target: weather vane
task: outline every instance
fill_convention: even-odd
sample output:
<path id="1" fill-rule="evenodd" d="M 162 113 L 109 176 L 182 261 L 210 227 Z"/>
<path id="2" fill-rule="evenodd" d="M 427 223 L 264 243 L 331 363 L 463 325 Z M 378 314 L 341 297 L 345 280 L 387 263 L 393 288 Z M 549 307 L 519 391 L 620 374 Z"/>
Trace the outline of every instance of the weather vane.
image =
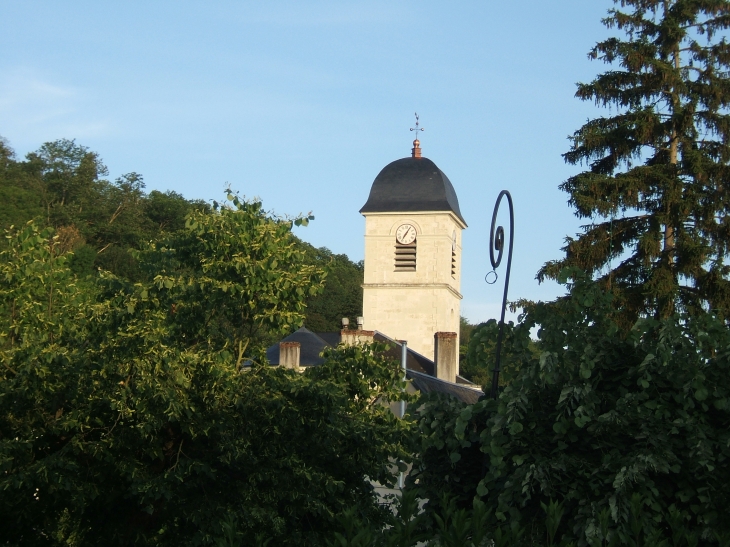
<path id="1" fill-rule="evenodd" d="M 410 131 L 416 131 L 416 132 L 420 131 L 424 131 L 424 128 L 419 127 L 419 116 L 416 111 L 415 115 L 416 121 L 415 128 L 410 128 Z"/>

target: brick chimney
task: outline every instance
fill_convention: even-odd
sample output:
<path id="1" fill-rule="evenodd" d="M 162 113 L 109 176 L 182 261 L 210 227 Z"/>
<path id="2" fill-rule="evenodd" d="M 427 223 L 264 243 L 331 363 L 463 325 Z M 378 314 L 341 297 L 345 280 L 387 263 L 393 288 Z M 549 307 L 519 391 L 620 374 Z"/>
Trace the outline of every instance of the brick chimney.
<path id="1" fill-rule="evenodd" d="M 458 359 L 457 334 L 453 332 L 437 332 L 434 336 L 434 372 L 436 377 L 443 380 L 455 383 L 458 372 Z"/>
<path id="2" fill-rule="evenodd" d="M 349 330 L 343 329 L 341 332 L 341 336 L 340 343 L 347 345 L 357 345 L 367 343 L 372 343 L 374 340 L 374 331 L 364 330 Z"/>
<path id="3" fill-rule="evenodd" d="M 279 365 L 288 368 L 298 370 L 300 365 L 300 356 L 301 346 L 299 342 L 280 342 L 279 346 L 280 350 L 279 357 Z"/>

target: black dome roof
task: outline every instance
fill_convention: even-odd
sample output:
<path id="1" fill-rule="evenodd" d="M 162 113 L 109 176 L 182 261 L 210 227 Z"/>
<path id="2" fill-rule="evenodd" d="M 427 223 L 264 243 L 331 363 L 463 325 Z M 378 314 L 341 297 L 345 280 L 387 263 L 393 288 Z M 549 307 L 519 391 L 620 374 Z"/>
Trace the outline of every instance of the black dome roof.
<path id="1" fill-rule="evenodd" d="M 465 225 L 466 224 L 460 212 L 457 196 L 451 183 L 446 175 L 428 158 L 407 157 L 395 161 L 384 167 L 374 180 L 367 203 L 361 208 L 360 213 L 389 212 L 452 211 Z"/>

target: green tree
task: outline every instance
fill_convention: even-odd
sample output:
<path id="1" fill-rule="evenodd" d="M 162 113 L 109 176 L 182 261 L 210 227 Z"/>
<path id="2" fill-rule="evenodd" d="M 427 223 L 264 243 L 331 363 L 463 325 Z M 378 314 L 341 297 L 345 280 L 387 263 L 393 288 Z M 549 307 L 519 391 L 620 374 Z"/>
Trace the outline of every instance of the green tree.
<path id="1" fill-rule="evenodd" d="M 187 215 L 193 211 L 209 209 L 208 205 L 201 201 L 189 201 L 178 193 L 153 191 L 148 196 L 144 190 L 145 186 L 142 176 L 134 172 L 123 175 L 112 182 L 103 178 L 109 173 L 98 154 L 72 140 L 62 139 L 44 144 L 35 152 L 28 154 L 25 161 L 17 161 L 12 150 L 5 140 L 0 140 L 0 227 L 20 226 L 33 218 L 55 228 L 63 240 L 70 245 L 66 250 L 73 250 L 72 267 L 76 273 L 87 275 L 98 269 L 107 270 L 131 280 L 139 280 L 142 274 L 137 262 L 129 251 L 138 250 L 147 242 L 158 237 L 160 233 L 183 229 Z"/>
<path id="2" fill-rule="evenodd" d="M 183 230 L 187 216 L 196 211 L 207 211 L 211 207 L 202 200 L 188 200 L 174 191 L 161 192 L 156 190 L 146 193 L 142 175 L 132 172 L 110 181 L 103 178 L 108 172 L 98 154 L 72 140 L 63 139 L 43 144 L 37 151 L 27 155 L 26 161 L 18 161 L 6 140 L 0 140 L 0 227 L 19 226 L 32 219 L 40 220 L 45 225 L 53 227 L 61 238 L 61 249 L 74 251 L 69 263 L 74 271 L 84 277 L 99 269 L 108 271 L 131 281 L 140 281 L 145 275 L 133 251 L 141 250 L 150 240 L 159 240 L 163 234 Z M 335 254 L 325 248 L 318 249 L 305 242 L 295 238 L 305 256 L 305 264 L 325 270 L 327 274 L 324 291 L 307 297 L 305 325 L 314 331 L 336 331 L 340 329 L 342 317 L 348 317 L 353 325 L 362 313 L 362 290 L 363 264 L 352 262 L 345 254 Z"/>
<path id="3" fill-rule="evenodd" d="M 478 325 L 470 323 L 466 317 L 460 316 L 460 337 L 459 335 L 460 344 L 459 353 L 460 367 L 463 367 L 467 354 L 468 346 L 472 335 L 474 331 L 478 326 Z"/>
<path id="4" fill-rule="evenodd" d="M 620 0 L 620 9 L 612 9 L 604 22 L 607 27 L 624 31 L 625 38 L 612 37 L 598 43 L 588 55 L 612 66 L 590 83 L 578 85 L 577 97 L 612 109 L 612 116 L 592 119 L 572 135 L 572 147 L 563 157 L 570 164 L 588 163 L 589 169 L 570 178 L 560 187 L 571 195 L 569 201 L 578 216 L 592 221 L 576 239 L 566 238 L 565 258 L 545 264 L 537 279 L 556 278 L 565 266 L 576 266 L 594 275 L 603 287 L 613 291 L 615 304 L 622 317 L 622 328 L 628 329 L 639 316 L 653 315 L 666 319 L 677 309 L 693 314 L 709 308 L 725 317 L 730 311 L 730 287 L 726 262 L 730 232 L 728 214 L 730 171 L 730 117 L 727 110 L 730 103 L 730 46 L 723 35 L 730 25 L 730 3 L 723 0 Z"/>
<path id="5" fill-rule="evenodd" d="M 383 403 L 403 397 L 400 367 L 377 356 L 381 348 L 353 347 L 329 351 L 324 365 L 301 373 L 256 363 L 262 329 L 283 331 L 302 320 L 306 295 L 321 289 L 322 272 L 305 264 L 291 233 L 292 224 L 306 219 L 271 219 L 258 203 L 243 202 L 232 196 L 232 207 L 193 213 L 183 229 L 139 252 L 138 258 L 149 278 L 134 284 L 105 272 L 79 285 L 68 266 L 69 253 L 59 253 L 59 237 L 32 224 L 7 235 L 0 270 L 0 543 L 12 545 L 250 545 L 273 539 L 276 545 L 320 545 L 325 535 L 340 528 L 335 516 L 350 508 L 372 525 L 385 524 L 390 512 L 380 507 L 369 479 L 392 485 L 397 475 L 393 461 L 405 460 L 408 423 L 397 419 Z"/>
<path id="6" fill-rule="evenodd" d="M 172 191 L 161 192 L 153 189 L 147 196 L 144 204 L 145 214 L 160 231 L 172 232 L 183 229 L 187 215 L 194 210 L 207 210 L 210 206 L 202 200 L 197 200 L 191 201 L 186 199 L 179 193 Z"/>
<path id="7" fill-rule="evenodd" d="M 0 137 L 0 227 L 6 228 L 12 225 L 18 226 L 35 217 L 41 217 L 44 213 L 37 191 L 32 183 L 30 175 L 22 162 L 16 160 L 15 153 L 5 138 Z"/>
<path id="8" fill-rule="evenodd" d="M 491 386 L 496 353 L 496 345 L 499 329 L 499 325 L 496 320 L 492 319 L 484 323 L 474 326 L 469 339 L 461 365 L 461 375 L 487 389 Z M 523 353 L 532 354 L 539 353 L 536 342 L 519 336 L 515 339 L 515 324 L 511 321 L 504 325 L 505 344 L 511 348 L 510 352 L 502 355 L 502 366 L 503 370 L 500 376 L 500 385 L 506 385 L 517 372 L 518 363 L 524 358 Z"/>
<path id="9" fill-rule="evenodd" d="M 85 259 L 76 261 L 75 269 L 90 274 L 92 265 L 134 279 L 139 277 L 137 264 L 127 250 L 139 247 L 141 243 L 151 238 L 154 226 L 144 214 L 142 205 L 145 197 L 142 177 L 135 173 L 124 175 L 112 183 L 103 178 L 109 173 L 98 154 L 72 140 L 63 139 L 45 143 L 35 152 L 28 154 L 25 162 L 20 162 L 7 178 L 10 187 L 14 187 L 24 194 L 28 203 L 20 207 L 13 200 L 0 204 L 0 210 L 8 211 L 7 216 L 15 220 L 14 224 L 21 224 L 33 218 L 42 219 L 45 225 L 76 234 L 74 250 Z M 12 224 L 6 221 L 5 227 Z"/>
<path id="10" fill-rule="evenodd" d="M 710 315 L 677 315 L 663 320 L 644 318 L 625 334 L 615 319 L 613 297 L 579 270 L 564 271 L 560 281 L 570 281 L 568 296 L 556 303 L 534 305 L 506 339 L 505 350 L 516 371 L 495 402 L 489 398 L 470 406 L 451 400 L 446 405 L 434 396 L 421 400 L 414 410 L 420 429 L 420 450 L 410 478 L 412 488 L 421 489 L 425 498 L 436 500 L 443 487 L 465 509 L 476 495 L 493 510 L 489 527 L 515 523 L 531 534 L 542 533 L 546 508 L 552 500 L 561 502 L 564 512 L 556 537 L 582 545 L 602 545 L 611 540 L 631 545 L 641 536 L 651 546 L 650 538 L 670 539 L 675 528 L 679 538 L 687 531 L 708 542 L 730 537 L 730 528 L 723 515 L 730 498 L 730 396 L 730 331 L 722 321 Z M 528 351 L 531 331 L 537 331 L 539 354 Z"/>
<path id="11" fill-rule="evenodd" d="M 305 324 L 310 330 L 318 332 L 326 332 L 339 331 L 342 327 L 341 321 L 345 316 L 349 319 L 351 325 L 356 325 L 357 317 L 362 315 L 364 263 L 361 261 L 356 263 L 351 261 L 345 254 L 335 254 L 326 248 L 316 248 L 305 242 L 301 242 L 302 247 L 306 254 L 306 262 L 323 269 L 327 274 L 323 291 L 316 295 L 310 296 L 307 301 Z"/>
<path id="12" fill-rule="evenodd" d="M 32 176 L 33 188 L 44 209 L 46 224 L 54 226 L 64 226 L 73 224 L 76 217 L 90 207 L 94 208 L 94 188 L 98 183 L 100 177 L 108 174 L 108 170 L 97 153 L 89 151 L 87 147 L 77 145 L 74 140 L 62 139 L 45 143 L 36 151 L 27 155 L 27 167 Z"/>
<path id="13" fill-rule="evenodd" d="M 166 288 L 161 306 L 173 317 L 169 325 L 180 343 L 204 347 L 212 351 L 229 351 L 235 353 L 238 367 L 244 362 L 244 357 L 260 360 L 264 357 L 260 352 L 277 338 L 300 326 L 304 320 L 307 298 L 321 293 L 326 275 L 320 268 L 307 263 L 305 253 L 291 232 L 294 223 L 300 224 L 309 219 L 281 219 L 268 216 L 261 203 L 244 201 L 229 193 L 230 206 L 219 207 L 215 211 L 197 210 L 188 215 L 185 230 L 162 234 L 159 240 L 136 254 L 148 282 L 159 289 Z"/>

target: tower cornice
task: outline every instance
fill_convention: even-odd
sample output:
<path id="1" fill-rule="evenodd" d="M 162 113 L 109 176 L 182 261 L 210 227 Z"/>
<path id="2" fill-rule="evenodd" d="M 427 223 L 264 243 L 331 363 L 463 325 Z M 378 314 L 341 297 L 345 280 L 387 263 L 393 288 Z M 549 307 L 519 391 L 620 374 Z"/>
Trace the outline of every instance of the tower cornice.
<path id="1" fill-rule="evenodd" d="M 462 219 L 451 211 L 443 210 L 432 210 L 430 211 L 405 211 L 383 212 L 361 212 L 362 215 L 366 217 L 371 216 L 389 216 L 400 217 L 434 215 L 448 215 L 461 229 L 465 229 L 468 227 Z"/>
<path id="2" fill-rule="evenodd" d="M 364 289 L 374 288 L 395 289 L 401 290 L 406 289 L 445 289 L 461 301 L 463 298 L 462 294 L 447 283 L 364 283 L 360 285 Z"/>

